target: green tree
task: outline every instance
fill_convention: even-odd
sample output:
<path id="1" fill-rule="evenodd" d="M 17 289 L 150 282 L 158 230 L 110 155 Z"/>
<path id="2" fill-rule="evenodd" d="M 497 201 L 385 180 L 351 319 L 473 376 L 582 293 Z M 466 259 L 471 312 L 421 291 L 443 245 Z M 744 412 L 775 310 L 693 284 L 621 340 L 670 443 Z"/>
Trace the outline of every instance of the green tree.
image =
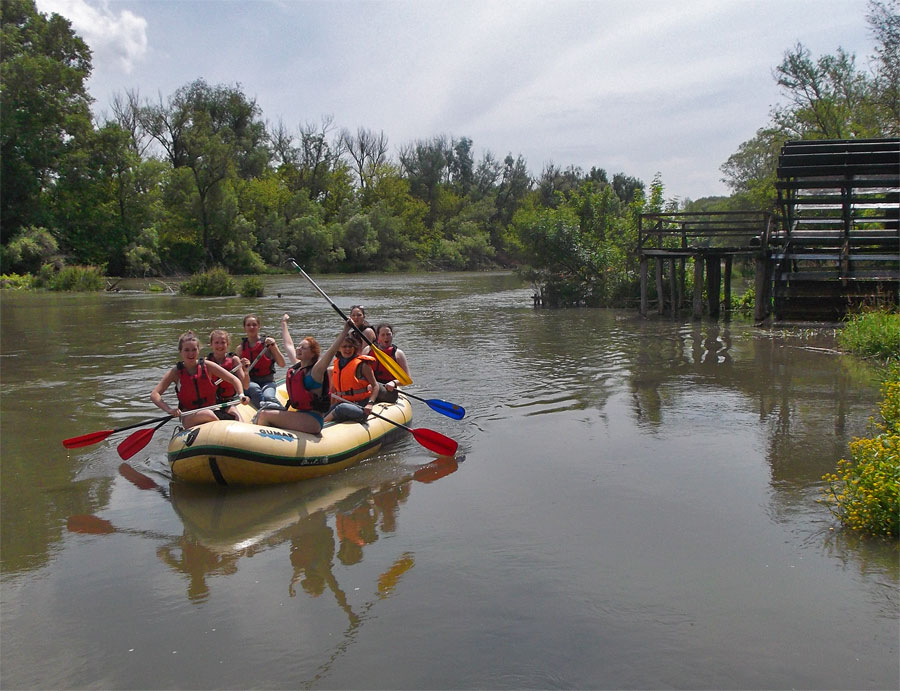
<path id="1" fill-rule="evenodd" d="M 84 85 L 91 72 L 91 53 L 85 42 L 73 33 L 70 22 L 57 14 L 43 15 L 37 11 L 33 0 L 4 0 L 0 5 L 0 147 L 0 236 L 4 244 L 23 228 L 32 225 L 53 226 L 51 204 L 48 196 L 63 160 L 91 129 L 90 101 Z"/>

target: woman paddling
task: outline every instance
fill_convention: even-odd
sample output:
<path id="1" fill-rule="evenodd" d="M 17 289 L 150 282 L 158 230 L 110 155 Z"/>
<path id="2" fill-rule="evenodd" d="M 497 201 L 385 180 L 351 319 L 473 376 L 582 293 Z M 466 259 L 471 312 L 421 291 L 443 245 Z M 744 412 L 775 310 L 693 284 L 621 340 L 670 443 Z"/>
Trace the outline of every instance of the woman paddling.
<path id="1" fill-rule="evenodd" d="M 207 356 L 207 360 L 215 363 L 234 374 L 240 379 L 245 391 L 249 388 L 250 382 L 248 373 L 250 361 L 245 358 L 241 359 L 235 353 L 228 350 L 230 342 L 229 334 L 224 329 L 215 329 L 210 334 L 209 344 L 211 349 Z M 233 399 L 236 393 L 234 387 L 223 379 L 217 386 L 217 402 L 223 402 Z M 220 419 L 239 419 L 232 407 L 225 410 L 214 411 Z"/>
<path id="2" fill-rule="evenodd" d="M 270 337 L 260 341 L 259 333 L 260 322 L 256 315 L 250 314 L 244 317 L 243 323 L 246 334 L 237 353 L 241 358 L 245 358 L 250 362 L 254 362 L 261 351 L 266 350 L 249 373 L 250 383 L 247 392 L 251 400 L 258 408 L 270 407 L 280 408 L 276 393 L 275 375 L 275 365 L 285 367 L 285 360 L 274 339 Z"/>
<path id="3" fill-rule="evenodd" d="M 268 409 L 261 409 L 255 420 L 256 424 L 270 426 L 318 435 L 324 423 L 323 414 L 328 410 L 330 402 L 325 374 L 329 363 L 351 328 L 349 321 L 324 356 L 320 357 L 320 345 L 311 335 L 305 338 L 295 347 L 287 327 L 289 315 L 285 314 L 282 320 L 282 338 L 289 358 L 293 364 L 288 370 L 285 383 L 288 395 L 288 410 Z"/>
<path id="4" fill-rule="evenodd" d="M 393 328 L 391 324 L 383 323 L 377 326 L 375 330 L 377 337 L 377 344 L 382 351 L 396 361 L 406 374 L 411 376 L 406 356 L 403 351 L 393 344 Z M 398 398 L 398 389 L 399 383 L 394 376 L 380 361 L 376 361 L 373 366 L 373 370 L 376 380 L 381 385 L 375 402 L 396 402 Z"/>
<path id="5" fill-rule="evenodd" d="M 376 359 L 371 356 L 361 354 L 362 341 L 356 331 L 350 331 L 341 339 L 339 351 L 332 364 L 331 375 L 331 393 L 343 400 L 335 399 L 336 403 L 325 417 L 325 422 L 335 421 L 339 422 L 347 420 L 361 422 L 367 418 L 372 409 L 380 385 L 375 379 L 371 364 Z"/>
<path id="6" fill-rule="evenodd" d="M 220 378 L 231 385 L 244 404 L 248 402 L 240 379 L 214 362 L 206 361 L 199 357 L 200 350 L 199 341 L 192 331 L 186 331 L 179 339 L 179 352 L 182 359 L 165 374 L 151 393 L 151 401 L 158 407 L 170 415 L 181 418 L 182 425 L 187 428 L 219 419 L 212 410 L 198 410 L 195 414 L 189 411 L 216 404 L 216 386 L 213 381 Z M 179 407 L 173 408 L 162 399 L 162 395 L 174 381 Z"/>

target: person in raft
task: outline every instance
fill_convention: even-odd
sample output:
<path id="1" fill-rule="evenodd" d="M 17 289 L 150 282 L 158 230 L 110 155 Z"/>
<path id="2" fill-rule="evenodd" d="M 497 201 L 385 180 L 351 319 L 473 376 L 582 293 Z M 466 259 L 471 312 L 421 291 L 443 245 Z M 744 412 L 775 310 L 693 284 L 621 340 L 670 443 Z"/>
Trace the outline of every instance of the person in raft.
<path id="1" fill-rule="evenodd" d="M 320 346 L 314 337 L 307 336 L 295 347 L 287 326 L 289 315 L 285 314 L 282 319 L 282 334 L 284 346 L 292 365 L 287 371 L 285 383 L 288 395 L 288 410 L 261 409 L 253 422 L 260 425 L 270 426 L 312 434 L 319 434 L 324 423 L 323 414 L 328 410 L 330 402 L 327 385 L 326 370 L 331 359 L 336 353 L 340 345 L 352 328 L 349 321 L 326 353 L 320 357 Z"/>
<path id="2" fill-rule="evenodd" d="M 405 372 L 410 375 L 407 359 L 403 351 L 393 344 L 393 328 L 391 324 L 383 323 L 377 326 L 375 330 L 377 337 L 376 343 L 382 351 L 394 359 Z M 398 398 L 398 389 L 399 383 L 385 366 L 380 361 L 376 361 L 373 366 L 373 370 L 376 380 L 381 385 L 375 402 L 396 402 Z"/>
<path id="3" fill-rule="evenodd" d="M 350 331 L 341 339 L 339 351 L 331 366 L 331 394 L 345 400 L 333 399 L 334 404 L 325 417 L 324 422 L 337 421 L 335 422 L 350 421 L 363 422 L 371 411 L 380 386 L 374 376 L 371 363 L 375 361 L 374 357 L 361 354 L 363 342 L 355 331 Z"/>
<path id="4" fill-rule="evenodd" d="M 245 358 L 241 359 L 233 352 L 229 351 L 230 338 L 228 333 L 221 329 L 215 329 L 210 333 L 209 342 L 211 350 L 206 357 L 207 361 L 213 362 L 234 374 L 240 379 L 245 392 L 249 387 L 250 382 L 248 374 L 250 361 Z M 225 380 L 217 380 L 217 402 L 222 402 L 233 399 L 236 393 L 235 388 Z M 234 418 L 239 419 L 232 407 L 225 410 L 216 410 L 215 413 L 219 419 L 225 420 Z"/>
<path id="5" fill-rule="evenodd" d="M 170 415 L 181 418 L 182 425 L 187 428 L 219 419 L 212 410 L 198 410 L 195 414 L 190 411 L 216 404 L 216 387 L 214 380 L 220 378 L 232 385 L 243 404 L 248 402 L 240 379 L 216 363 L 199 358 L 200 350 L 199 340 L 192 331 L 186 331 L 179 339 L 178 349 L 182 359 L 164 375 L 151 394 L 151 401 L 158 407 Z M 162 395 L 174 381 L 178 402 L 178 408 L 172 408 L 162 399 Z"/>
<path id="6" fill-rule="evenodd" d="M 276 396 L 275 365 L 285 368 L 285 360 L 274 339 L 270 337 L 261 340 L 259 336 L 260 322 L 256 315 L 250 314 L 244 317 L 243 323 L 246 334 L 237 353 L 241 359 L 245 358 L 252 364 L 264 349 L 266 350 L 249 372 L 250 383 L 247 392 L 251 400 L 256 407 L 261 409 L 265 407 L 282 408 Z"/>
<path id="7" fill-rule="evenodd" d="M 354 324 L 364 335 L 368 339 L 373 342 L 376 340 L 376 332 L 367 320 L 365 309 L 360 305 L 353 305 L 350 310 L 350 318 Z M 368 345 L 364 344 L 363 352 L 368 353 Z"/>

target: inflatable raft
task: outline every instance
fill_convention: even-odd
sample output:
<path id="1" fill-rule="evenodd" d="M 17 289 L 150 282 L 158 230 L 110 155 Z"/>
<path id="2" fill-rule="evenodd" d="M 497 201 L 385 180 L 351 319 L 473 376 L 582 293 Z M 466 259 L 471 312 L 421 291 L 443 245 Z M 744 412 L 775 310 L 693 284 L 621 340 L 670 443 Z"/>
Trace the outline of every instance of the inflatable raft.
<path id="1" fill-rule="evenodd" d="M 319 436 L 271 427 L 255 425 L 250 422 L 256 411 L 249 405 L 236 406 L 241 421 L 233 420 L 209 422 L 189 429 L 177 428 L 168 446 L 168 460 L 173 477 L 184 482 L 226 486 L 290 483 L 331 474 L 352 466 L 379 451 L 385 443 L 406 432 L 385 420 L 371 416 L 363 423 L 347 422 L 326 424 Z M 412 416 L 410 402 L 401 395 L 397 403 L 377 403 L 372 411 L 399 424 L 408 425 Z M 282 386 L 278 395 L 286 399 Z"/>

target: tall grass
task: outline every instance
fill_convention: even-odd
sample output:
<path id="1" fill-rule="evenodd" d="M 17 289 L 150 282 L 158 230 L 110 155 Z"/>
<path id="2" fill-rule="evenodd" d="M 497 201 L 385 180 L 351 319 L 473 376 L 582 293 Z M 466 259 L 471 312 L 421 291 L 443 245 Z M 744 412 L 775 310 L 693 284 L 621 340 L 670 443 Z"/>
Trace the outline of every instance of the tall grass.
<path id="1" fill-rule="evenodd" d="M 882 308 L 860 312 L 849 317 L 843 328 L 838 334 L 838 343 L 845 350 L 866 357 L 873 357 L 887 361 L 900 359 L 900 313 Z"/>

